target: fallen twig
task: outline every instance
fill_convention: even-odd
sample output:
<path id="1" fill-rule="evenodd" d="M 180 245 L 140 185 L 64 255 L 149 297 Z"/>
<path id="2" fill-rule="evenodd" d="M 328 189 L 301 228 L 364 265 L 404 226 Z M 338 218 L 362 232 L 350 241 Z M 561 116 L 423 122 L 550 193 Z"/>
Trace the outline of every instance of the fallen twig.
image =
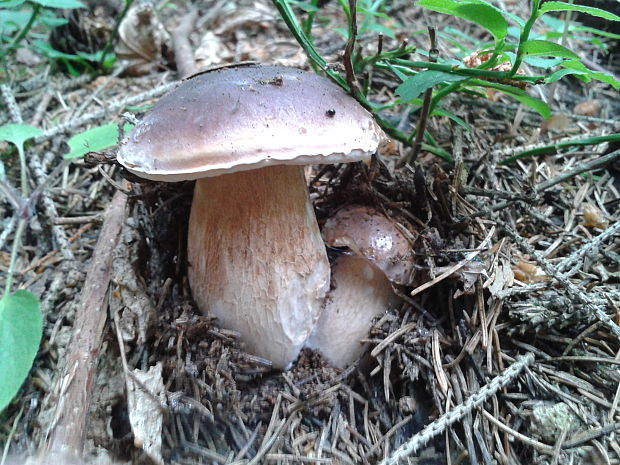
<path id="1" fill-rule="evenodd" d="M 175 54 L 175 60 L 179 74 L 183 78 L 189 77 L 198 71 L 189 40 L 189 35 L 192 31 L 197 18 L 198 11 L 192 8 L 181 20 L 181 22 L 173 32 L 171 37 Z"/>
<path id="2" fill-rule="evenodd" d="M 539 184 L 535 188 L 535 192 L 541 192 L 559 183 L 567 180 L 579 174 L 601 168 L 612 162 L 620 158 L 620 150 L 615 151 L 603 156 L 594 158 L 587 162 L 579 163 L 571 169 L 557 176 Z"/>
<path id="3" fill-rule="evenodd" d="M 83 451 L 86 416 L 88 412 L 90 395 L 92 389 L 102 337 L 103 328 L 107 317 L 107 300 L 105 296 L 108 290 L 112 261 L 112 253 L 126 215 L 126 196 L 118 191 L 114 196 L 107 210 L 99 238 L 87 275 L 78 308 L 73 341 L 68 347 L 67 362 L 62 376 L 60 376 L 54 391 L 57 403 L 54 420 L 46 436 L 46 440 L 33 463 L 43 465 L 60 462 L 69 463 L 80 459 Z"/>
<path id="4" fill-rule="evenodd" d="M 508 385 L 523 369 L 531 364 L 534 359 L 533 355 L 529 354 L 521 357 L 500 375 L 496 377 L 478 391 L 452 410 L 447 412 L 437 419 L 428 425 L 421 431 L 412 437 L 389 457 L 383 460 L 379 465 L 397 465 L 402 460 L 409 456 L 430 440 L 480 405 L 502 388 Z"/>

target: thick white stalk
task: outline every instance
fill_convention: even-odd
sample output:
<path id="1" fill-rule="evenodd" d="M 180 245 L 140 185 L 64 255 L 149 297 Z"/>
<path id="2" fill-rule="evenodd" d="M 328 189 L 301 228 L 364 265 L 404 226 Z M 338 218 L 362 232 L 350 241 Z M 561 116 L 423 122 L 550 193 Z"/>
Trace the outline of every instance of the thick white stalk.
<path id="1" fill-rule="evenodd" d="M 272 361 L 275 368 L 283 369 L 296 359 L 319 316 L 324 298 L 329 286 L 330 270 L 323 243 L 308 194 L 301 166 L 276 166 L 197 180 L 190 218 L 188 240 L 189 279 L 195 301 L 204 313 L 215 316 L 223 327 L 238 331 L 249 352 Z"/>
<path id="2" fill-rule="evenodd" d="M 366 345 L 361 341 L 367 337 L 374 318 L 381 315 L 399 300 L 394 293 L 390 283 L 384 272 L 366 259 L 355 255 L 343 254 L 334 261 L 332 272 L 332 287 L 325 301 L 325 307 L 315 328 L 307 343 L 308 347 L 320 351 L 327 360 L 336 367 L 343 368 L 352 363 L 361 356 Z"/>

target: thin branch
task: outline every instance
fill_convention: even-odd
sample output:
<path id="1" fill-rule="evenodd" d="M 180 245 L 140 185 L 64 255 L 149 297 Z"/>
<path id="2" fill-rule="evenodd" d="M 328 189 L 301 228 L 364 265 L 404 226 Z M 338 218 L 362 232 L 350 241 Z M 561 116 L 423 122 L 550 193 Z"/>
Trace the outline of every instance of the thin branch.
<path id="1" fill-rule="evenodd" d="M 380 465 L 396 465 L 416 451 L 434 437 L 443 432 L 446 428 L 459 420 L 469 413 L 475 408 L 481 405 L 492 396 L 515 379 L 524 368 L 528 366 L 533 362 L 534 358 L 532 354 L 521 357 L 500 375 L 494 378 L 486 385 L 482 387 L 479 391 L 468 398 L 461 404 L 446 413 L 428 425 L 421 431 L 412 437 L 389 457 L 380 462 Z"/>
<path id="2" fill-rule="evenodd" d="M 126 196 L 118 191 L 114 196 L 107 210 L 99 238 L 85 281 L 76 317 L 73 341 L 68 347 L 67 362 L 64 373 L 59 378 L 54 393 L 57 397 L 55 419 L 47 441 L 40 451 L 36 461 L 40 464 L 45 464 L 70 461 L 78 463 L 83 453 L 85 426 L 101 342 L 107 315 L 107 301 L 106 296 L 111 273 L 113 251 L 126 216 Z"/>
<path id="3" fill-rule="evenodd" d="M 181 20 L 179 24 L 172 34 L 172 41 L 175 54 L 175 61 L 181 78 L 186 78 L 194 74 L 198 71 L 189 39 L 189 35 L 192 31 L 198 15 L 198 11 L 193 7 Z"/>

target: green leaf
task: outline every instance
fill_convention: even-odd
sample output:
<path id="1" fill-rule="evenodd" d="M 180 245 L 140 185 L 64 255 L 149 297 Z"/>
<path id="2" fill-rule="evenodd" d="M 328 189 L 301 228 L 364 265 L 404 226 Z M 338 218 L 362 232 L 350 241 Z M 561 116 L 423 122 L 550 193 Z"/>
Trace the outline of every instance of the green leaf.
<path id="1" fill-rule="evenodd" d="M 545 77 L 545 83 L 551 83 L 555 82 L 559 80 L 563 77 L 569 75 L 583 75 L 588 73 L 582 71 L 566 68 L 562 68 Z"/>
<path id="2" fill-rule="evenodd" d="M 293 0 L 289 0 L 289 3 L 297 7 L 306 12 L 316 12 L 320 9 L 315 5 L 311 4 L 310 2 L 306 2 Z"/>
<path id="3" fill-rule="evenodd" d="M 620 21 L 620 17 L 610 12 L 598 8 L 556 1 L 548 1 L 543 4 L 539 11 L 542 14 L 553 11 L 575 11 L 613 21 Z"/>
<path id="4" fill-rule="evenodd" d="M 517 160 L 534 156 L 558 152 L 559 150 L 571 147 L 578 146 L 596 145 L 609 142 L 616 142 L 620 141 L 620 134 L 615 133 L 604 136 L 598 136 L 575 140 L 563 141 L 550 145 L 528 150 L 512 156 L 500 162 L 499 165 L 507 165 Z"/>
<path id="5" fill-rule="evenodd" d="M 420 0 L 415 4 L 433 11 L 449 15 L 453 15 L 455 10 L 461 4 L 453 0 Z"/>
<path id="6" fill-rule="evenodd" d="M 446 117 L 450 119 L 463 128 L 466 132 L 470 132 L 471 128 L 464 120 L 450 112 L 445 110 L 439 109 L 435 109 L 429 116 L 442 116 Z"/>
<path id="7" fill-rule="evenodd" d="M 44 7 L 62 9 L 85 8 L 85 5 L 81 2 L 77 0 L 30 0 L 34 3 L 36 3 Z"/>
<path id="8" fill-rule="evenodd" d="M 502 14 L 492 7 L 483 3 L 460 3 L 453 0 L 420 0 L 416 4 L 433 11 L 458 17 L 477 24 L 491 33 L 498 42 L 506 36 L 508 29 L 508 25 Z"/>
<path id="9" fill-rule="evenodd" d="M 604 37 L 620 40 L 620 34 L 616 34 L 598 29 L 590 27 L 582 26 L 578 26 L 571 28 L 571 31 L 580 32 L 587 32 Z"/>
<path id="10" fill-rule="evenodd" d="M 40 40 L 33 41 L 33 45 L 37 50 L 40 53 L 49 58 L 54 59 L 58 59 L 63 60 L 65 64 L 68 64 L 68 61 L 74 61 L 82 63 L 86 62 L 85 59 L 75 54 L 70 54 L 59 51 L 55 49 L 48 43 L 44 41 Z"/>
<path id="11" fill-rule="evenodd" d="M 562 63 L 562 67 L 579 71 L 586 73 L 590 72 L 590 70 L 582 63 L 578 60 L 570 60 Z"/>
<path id="12" fill-rule="evenodd" d="M 394 39 L 396 38 L 395 34 L 392 29 L 378 23 L 374 23 L 369 25 L 367 29 L 374 32 L 383 34 L 385 36 Z"/>
<path id="13" fill-rule="evenodd" d="M 427 70 L 420 72 L 413 76 L 408 77 L 396 90 L 396 94 L 401 96 L 402 101 L 408 102 L 409 101 L 416 98 L 427 89 L 441 83 L 448 82 L 456 82 L 468 79 L 468 76 L 459 75 L 438 71 Z"/>
<path id="14" fill-rule="evenodd" d="M 525 21 L 521 18 L 516 15 L 502 9 L 494 5 L 490 2 L 483 0 L 466 0 L 467 3 L 474 3 L 483 4 L 487 5 L 492 8 L 498 12 L 502 15 L 510 19 L 522 29 L 525 25 Z"/>
<path id="15" fill-rule="evenodd" d="M 529 56 L 530 57 L 525 57 L 523 61 L 531 66 L 543 69 L 549 69 L 559 65 L 565 60 L 561 58 L 551 58 L 551 59 Z"/>
<path id="16" fill-rule="evenodd" d="M 11 296 L 4 296 L 0 301 L 0 412 L 4 409 L 14 397 L 30 371 L 42 337 L 42 319 L 37 298 L 29 292 L 21 290 L 16 292 Z"/>
<path id="17" fill-rule="evenodd" d="M 544 40 L 530 40 L 523 43 L 521 49 L 524 54 L 530 56 L 548 56 L 558 58 L 579 59 L 579 56 L 565 47 L 556 43 Z"/>
<path id="18" fill-rule="evenodd" d="M 333 30 L 343 38 L 344 40 L 348 40 L 348 36 L 349 32 L 348 29 L 342 28 L 334 28 Z"/>
<path id="19" fill-rule="evenodd" d="M 72 159 L 80 157 L 89 152 L 98 151 L 117 145 L 119 137 L 117 124 L 109 124 L 96 127 L 71 137 L 67 143 L 71 151 L 64 155 L 64 159 Z M 127 132 L 133 126 L 126 124 L 123 131 Z"/>
<path id="20" fill-rule="evenodd" d="M 27 24 L 30 17 L 31 17 L 31 13 L 26 11 L 3 11 L 0 15 L 0 27 L 2 31 L 5 36 L 9 33 L 22 28 Z"/>
<path id="21" fill-rule="evenodd" d="M 54 16 L 52 15 L 48 16 L 43 14 L 40 18 L 42 24 L 43 24 L 51 29 L 67 24 L 69 23 L 68 19 Z"/>
<path id="22" fill-rule="evenodd" d="M 616 90 L 620 89 L 620 82 L 612 76 L 612 75 L 600 72 L 591 72 L 587 74 L 591 78 L 610 85 Z"/>
<path id="23" fill-rule="evenodd" d="M 39 136 L 42 132 L 41 130 L 35 127 L 23 124 L 9 124 L 0 126 L 0 140 L 8 141 L 16 145 L 20 151 L 23 150 L 24 143 L 29 139 Z"/>
<path id="24" fill-rule="evenodd" d="M 2 0 L 0 3 L 0 8 L 12 8 L 20 5 L 24 3 L 26 0 Z"/>
<path id="25" fill-rule="evenodd" d="M 484 86 L 496 89 L 510 96 L 521 103 L 528 106 L 540 114 L 545 119 L 549 119 L 551 115 L 549 107 L 541 100 L 531 97 L 524 91 L 516 87 L 508 85 L 490 82 L 484 82 Z"/>
<path id="26" fill-rule="evenodd" d="M 476 23 L 491 33 L 496 40 L 499 41 L 507 36 L 508 24 L 501 14 L 491 7 L 484 4 L 465 4 L 457 7 L 454 14 L 458 17 Z"/>
<path id="27" fill-rule="evenodd" d="M 391 70 L 394 75 L 403 82 L 408 78 L 408 75 L 404 73 L 398 68 L 389 62 L 386 62 L 387 67 Z"/>

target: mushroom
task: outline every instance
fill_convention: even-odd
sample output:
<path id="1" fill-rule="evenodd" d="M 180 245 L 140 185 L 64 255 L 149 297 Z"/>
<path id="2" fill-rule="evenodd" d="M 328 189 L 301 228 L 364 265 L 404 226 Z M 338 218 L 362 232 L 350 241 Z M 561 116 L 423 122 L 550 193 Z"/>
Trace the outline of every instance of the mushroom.
<path id="1" fill-rule="evenodd" d="M 117 160 L 137 175 L 151 180 L 173 181 L 197 179 L 190 216 L 188 238 L 189 283 L 195 300 L 201 311 L 216 317 L 223 326 L 238 331 L 249 352 L 272 361 L 274 367 L 282 369 L 294 361 L 318 319 L 330 279 L 329 265 L 304 178 L 302 165 L 350 162 L 368 158 L 377 148 L 383 133 L 369 113 L 340 88 L 323 77 L 292 68 L 253 65 L 214 70 L 189 78 L 160 100 L 121 144 Z"/>
<path id="2" fill-rule="evenodd" d="M 324 223 L 323 234 L 326 244 L 333 247 L 344 247 L 349 248 L 335 260 L 332 269 L 332 287 L 327 296 L 323 312 L 307 343 L 308 347 L 320 351 L 332 365 L 342 368 L 352 363 L 362 355 L 365 346 L 361 341 L 367 337 L 374 318 L 380 315 L 400 301 L 393 290 L 392 283 L 405 285 L 410 284 L 415 262 L 410 241 L 391 219 L 371 208 L 363 206 L 349 206 L 341 209 Z"/>

